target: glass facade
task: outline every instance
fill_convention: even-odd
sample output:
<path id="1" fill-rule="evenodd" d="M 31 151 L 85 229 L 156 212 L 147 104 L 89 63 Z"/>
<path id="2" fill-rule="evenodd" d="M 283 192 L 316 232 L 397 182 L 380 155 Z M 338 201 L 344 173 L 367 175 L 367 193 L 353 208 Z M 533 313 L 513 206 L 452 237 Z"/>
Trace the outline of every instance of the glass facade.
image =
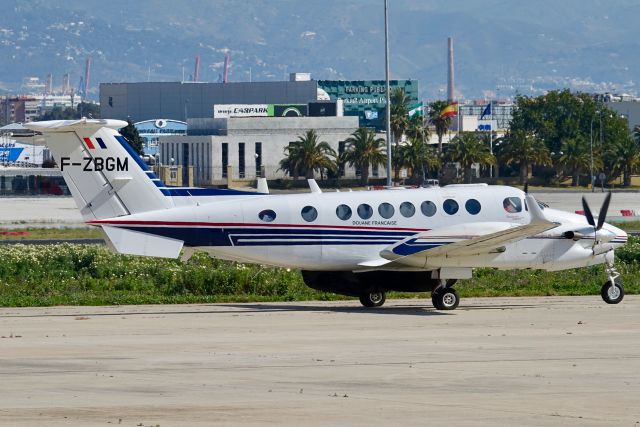
<path id="1" fill-rule="evenodd" d="M 59 171 L 47 170 L 28 169 L 20 171 L 10 170 L 6 170 L 0 171 L 0 196 L 40 195 L 63 196 L 69 196 L 70 192 L 64 180 Z"/>
<path id="2" fill-rule="evenodd" d="M 378 132 L 384 130 L 386 98 L 385 80 L 354 81 L 340 80 L 319 80 L 317 86 L 327 92 L 331 100 L 343 99 L 344 116 L 358 116 L 360 126 L 375 128 Z M 390 87 L 391 91 L 398 87 L 403 88 L 409 99 L 410 108 L 415 106 L 419 103 L 418 92 L 418 80 L 390 80 Z"/>

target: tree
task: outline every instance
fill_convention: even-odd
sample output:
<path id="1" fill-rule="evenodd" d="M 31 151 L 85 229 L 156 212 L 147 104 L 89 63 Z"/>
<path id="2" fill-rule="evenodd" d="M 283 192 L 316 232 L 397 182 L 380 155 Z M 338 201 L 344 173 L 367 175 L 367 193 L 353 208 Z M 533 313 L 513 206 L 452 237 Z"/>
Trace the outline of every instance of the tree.
<path id="1" fill-rule="evenodd" d="M 446 101 L 441 100 L 437 100 L 429 104 L 429 110 L 428 114 L 429 118 L 429 123 L 431 123 L 435 128 L 436 133 L 438 137 L 438 152 L 442 153 L 443 150 L 442 141 L 444 135 L 450 126 L 453 119 L 449 116 L 443 116 L 443 111 L 450 104 Z"/>
<path id="2" fill-rule="evenodd" d="M 423 139 L 411 137 L 405 145 L 401 146 L 401 150 L 402 166 L 409 168 L 412 172 L 412 178 L 416 179 L 421 185 L 426 175 L 426 171 L 432 169 L 437 169 L 440 164 L 440 158 L 433 148 Z"/>
<path id="3" fill-rule="evenodd" d="M 127 126 L 119 130 L 120 134 L 127 140 L 129 144 L 139 156 L 144 154 L 144 140 L 139 134 L 138 130 L 134 125 L 132 119 L 127 119 Z"/>
<path id="4" fill-rule="evenodd" d="M 98 104 L 81 102 L 75 108 L 69 107 L 63 108 L 59 106 L 56 106 L 51 109 L 46 111 L 37 118 L 38 121 L 43 120 L 68 120 L 79 119 L 84 116 L 90 118 L 100 118 L 100 108 Z"/>
<path id="5" fill-rule="evenodd" d="M 579 186 L 579 176 L 582 170 L 588 170 L 590 167 L 590 162 L 591 158 L 589 145 L 584 137 L 579 136 L 574 138 L 569 138 L 563 141 L 561 147 L 561 154 L 558 160 L 559 165 L 569 172 L 572 178 L 572 186 Z"/>
<path id="6" fill-rule="evenodd" d="M 531 177 L 531 166 L 536 165 L 551 165 L 552 163 L 549 151 L 542 140 L 538 138 L 532 133 L 520 130 L 509 131 L 502 140 L 500 155 L 501 160 L 507 165 L 514 163 L 519 165 L 520 171 L 520 183 L 523 184 Z"/>
<path id="7" fill-rule="evenodd" d="M 360 127 L 345 142 L 345 150 L 343 154 L 343 161 L 349 164 L 350 167 L 354 166 L 361 171 L 361 185 L 367 185 L 369 178 L 369 166 L 375 166 L 384 165 L 386 161 L 385 146 L 385 140 L 382 138 L 377 138 L 373 130 Z"/>
<path id="8" fill-rule="evenodd" d="M 406 94 L 403 88 L 393 88 L 390 94 L 391 109 L 390 116 L 391 134 L 392 132 L 396 147 L 399 146 L 401 139 L 409 124 L 409 107 L 410 99 Z"/>
<path id="9" fill-rule="evenodd" d="M 631 175 L 637 170 L 640 165 L 640 136 L 636 128 L 635 138 L 630 136 L 622 141 L 618 141 L 608 147 L 605 157 L 609 164 L 610 170 L 613 176 L 623 175 L 623 186 L 631 186 Z"/>
<path id="10" fill-rule="evenodd" d="M 280 169 L 286 171 L 296 179 L 299 174 L 305 174 L 306 179 L 312 179 L 316 170 L 321 171 L 325 169 L 333 171 L 337 168 L 334 160 L 336 156 L 335 150 L 325 141 L 318 141 L 318 136 L 315 130 L 311 129 L 306 131 L 304 135 L 299 136 L 298 140 L 285 147 L 284 151 L 286 156 L 280 163 Z"/>
<path id="11" fill-rule="evenodd" d="M 393 137 L 395 149 L 392 152 L 392 160 L 394 171 L 394 178 L 397 182 L 399 178 L 402 162 L 400 150 L 399 148 L 402 137 L 409 125 L 409 104 L 410 100 L 403 88 L 396 87 L 390 92 L 390 101 L 391 105 L 390 116 L 390 121 L 391 133 Z"/>
<path id="12" fill-rule="evenodd" d="M 479 135 L 475 132 L 463 132 L 454 138 L 451 144 L 449 145 L 447 154 L 450 161 L 459 163 L 464 172 L 464 182 L 471 183 L 471 167 L 476 163 L 482 166 L 489 166 L 495 164 L 495 158 L 490 152 L 488 146 L 482 143 Z"/>

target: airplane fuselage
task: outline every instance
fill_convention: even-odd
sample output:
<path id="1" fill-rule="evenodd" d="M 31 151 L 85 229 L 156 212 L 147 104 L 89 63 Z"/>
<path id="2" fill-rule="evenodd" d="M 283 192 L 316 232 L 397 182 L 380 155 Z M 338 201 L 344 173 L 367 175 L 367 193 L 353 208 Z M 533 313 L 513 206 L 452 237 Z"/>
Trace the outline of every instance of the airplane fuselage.
<path id="1" fill-rule="evenodd" d="M 123 219 L 115 218 L 90 222 L 94 224 L 110 225 L 184 241 L 184 246 L 203 249 L 214 256 L 225 259 L 317 271 L 362 271 L 371 269 L 367 263 L 380 258 L 382 250 L 417 233 L 439 230 L 443 232 L 426 240 L 433 247 L 484 234 L 497 225 L 503 227 L 528 224 L 530 216 L 521 190 L 512 187 L 473 185 L 391 190 L 217 197 L 185 197 L 184 206 L 162 211 L 154 211 L 128 216 Z M 577 240 L 567 238 L 563 233 L 577 229 L 590 229 L 584 216 L 546 208 L 544 216 L 563 225 L 552 230 L 508 244 L 496 252 L 465 257 L 426 257 L 413 265 L 393 266 L 388 269 L 405 270 L 433 270 L 441 267 L 464 268 L 489 267 L 501 269 L 527 268 L 553 270 L 581 267 L 605 262 L 607 256 L 612 257 L 612 251 L 593 254 L 594 235 Z M 604 229 L 613 236 L 608 243 L 612 249 L 625 243 L 627 239 L 626 233 L 606 223 Z"/>

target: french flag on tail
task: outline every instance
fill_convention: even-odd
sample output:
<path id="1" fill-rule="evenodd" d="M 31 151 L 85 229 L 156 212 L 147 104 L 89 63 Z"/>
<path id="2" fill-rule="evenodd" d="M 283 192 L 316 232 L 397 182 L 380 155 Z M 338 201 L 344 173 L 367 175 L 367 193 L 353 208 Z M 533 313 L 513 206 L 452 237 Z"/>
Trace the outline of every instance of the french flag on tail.
<path id="1" fill-rule="evenodd" d="M 94 143 L 91 139 L 92 138 L 84 137 L 83 140 L 85 143 L 87 148 L 91 150 L 97 149 Z M 102 138 L 99 137 L 95 138 L 95 139 L 100 149 L 106 149 L 107 147 Z"/>

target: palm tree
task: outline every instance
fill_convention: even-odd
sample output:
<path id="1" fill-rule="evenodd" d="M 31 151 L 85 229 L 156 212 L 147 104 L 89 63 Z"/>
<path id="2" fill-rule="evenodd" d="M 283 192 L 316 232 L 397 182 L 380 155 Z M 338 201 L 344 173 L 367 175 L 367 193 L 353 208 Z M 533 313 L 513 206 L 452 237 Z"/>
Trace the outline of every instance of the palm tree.
<path id="1" fill-rule="evenodd" d="M 536 165 L 551 165 L 552 161 L 548 149 L 542 140 L 536 137 L 533 133 L 518 130 L 513 132 L 508 132 L 506 136 L 502 139 L 503 143 L 500 156 L 502 161 L 507 165 L 514 163 L 519 165 L 520 169 L 520 183 L 523 184 L 531 177 L 531 166 Z"/>
<path id="2" fill-rule="evenodd" d="M 421 114 L 415 114 L 409 118 L 405 134 L 409 140 L 414 139 L 419 139 L 425 142 L 429 139 L 430 134 L 424 116 Z"/>
<path id="3" fill-rule="evenodd" d="M 623 175 L 623 186 L 631 186 L 631 176 L 637 169 L 640 164 L 640 134 L 637 132 L 638 128 L 636 128 L 635 139 L 630 136 L 624 140 L 614 142 L 608 149 L 606 154 L 614 176 L 618 176 L 621 172 Z"/>
<path id="4" fill-rule="evenodd" d="M 390 94 L 391 109 L 390 114 L 390 120 L 391 132 L 392 132 L 396 147 L 399 146 L 402 136 L 408 127 L 409 121 L 409 108 L 410 98 L 406 94 L 403 88 L 396 87 L 392 90 Z"/>
<path id="5" fill-rule="evenodd" d="M 440 164 L 440 158 L 432 147 L 431 148 L 423 138 L 410 138 L 406 144 L 401 146 L 402 160 L 402 166 L 411 169 L 412 173 L 412 177 L 416 179 L 421 184 L 424 180 L 427 170 L 438 168 Z"/>
<path id="6" fill-rule="evenodd" d="M 332 157 L 335 159 L 336 153 L 334 149 L 325 141 L 318 142 L 318 136 L 315 130 L 312 129 L 305 132 L 304 136 L 299 136 L 298 140 L 292 143 L 284 149 L 286 157 L 280 161 L 280 169 L 286 171 L 296 179 L 300 173 L 304 173 L 307 179 L 312 179 L 316 170 L 321 171 L 325 169 L 332 171 L 336 169 L 336 164 Z"/>
<path id="7" fill-rule="evenodd" d="M 386 161 L 386 156 L 384 148 L 386 144 L 384 138 L 377 138 L 373 130 L 360 127 L 345 142 L 345 149 L 342 161 L 348 163 L 350 167 L 354 166 L 361 171 L 361 185 L 367 185 L 369 177 L 369 167 L 372 166 L 384 165 Z"/>
<path id="8" fill-rule="evenodd" d="M 438 137 L 438 152 L 442 153 L 443 149 L 442 144 L 442 139 L 444 135 L 450 126 L 452 120 L 450 116 L 443 116 L 443 110 L 450 104 L 446 101 L 441 100 L 437 100 L 429 104 L 429 121 L 435 128 L 436 133 Z"/>
<path id="9" fill-rule="evenodd" d="M 410 99 L 406 94 L 403 88 L 397 87 L 390 92 L 390 101 L 391 105 L 390 114 L 390 126 L 395 148 L 392 152 L 392 160 L 394 171 L 394 178 L 396 181 L 399 179 L 401 164 L 402 163 L 400 150 L 399 149 L 401 140 L 403 135 L 407 129 L 409 124 L 409 105 Z"/>
<path id="10" fill-rule="evenodd" d="M 581 171 L 590 168 L 590 159 L 591 159 L 589 146 L 585 138 L 581 136 L 573 138 L 569 138 L 562 141 L 561 146 L 561 154 L 558 160 L 559 165 L 570 171 L 572 178 L 571 186 L 578 186 L 579 182 L 579 176 Z"/>
<path id="11" fill-rule="evenodd" d="M 450 161 L 459 163 L 464 171 L 464 179 L 466 183 L 471 183 L 471 166 L 476 163 L 482 166 L 489 166 L 495 164 L 495 157 L 489 152 L 489 147 L 481 142 L 481 139 L 476 132 L 464 132 L 455 137 L 451 144 L 447 153 Z"/>

